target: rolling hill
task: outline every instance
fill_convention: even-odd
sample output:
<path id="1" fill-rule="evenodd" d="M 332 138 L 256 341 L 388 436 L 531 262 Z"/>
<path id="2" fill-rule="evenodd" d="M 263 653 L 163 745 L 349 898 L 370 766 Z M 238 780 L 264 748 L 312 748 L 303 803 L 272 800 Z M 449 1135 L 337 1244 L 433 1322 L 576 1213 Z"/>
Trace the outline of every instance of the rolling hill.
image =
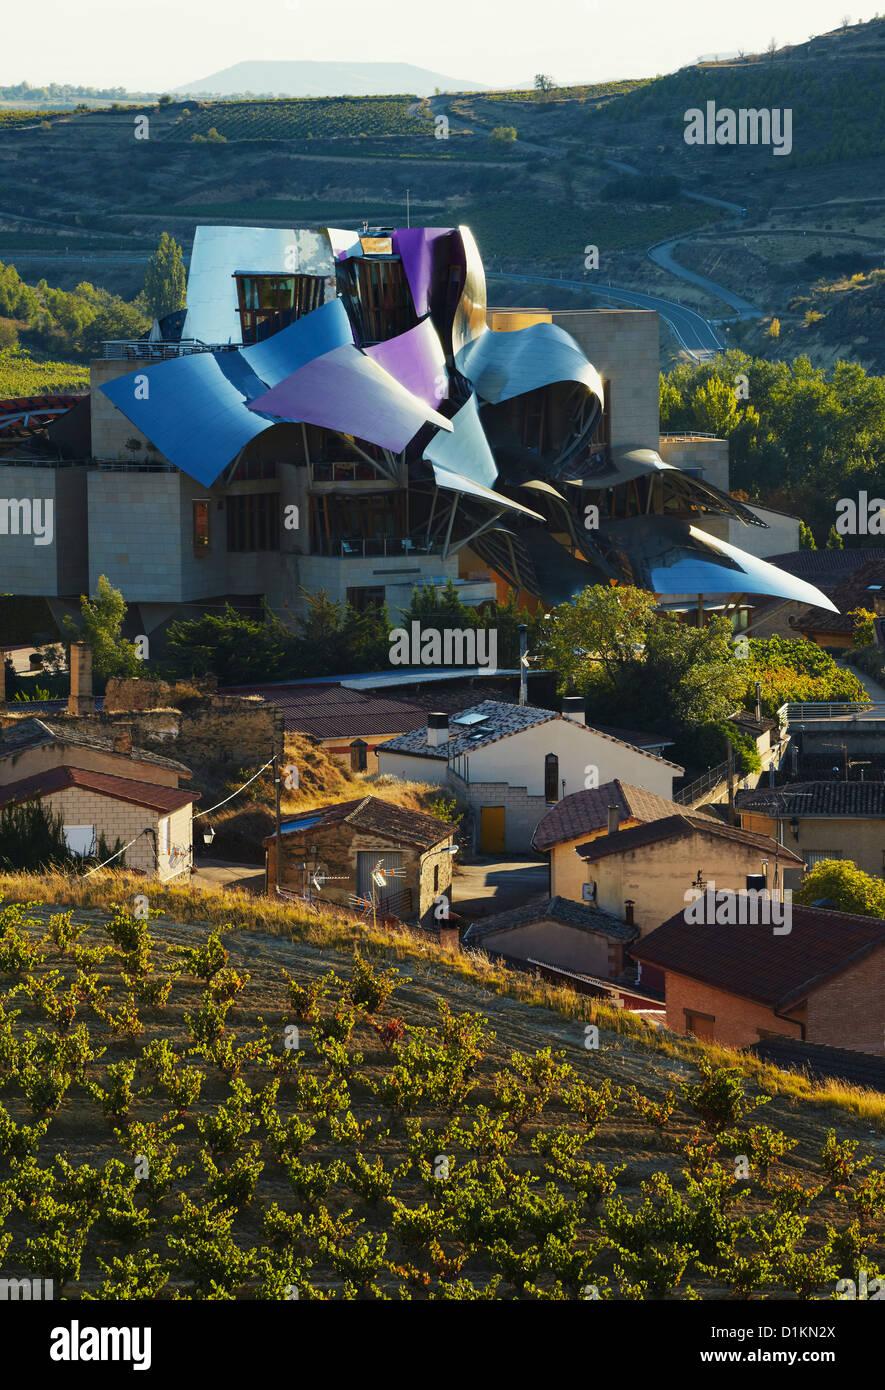
<path id="1" fill-rule="evenodd" d="M 177 94 L 207 94 L 227 96 L 241 94 L 314 97 L 344 95 L 380 95 L 409 91 L 419 96 L 433 95 L 434 91 L 460 92 L 485 90 L 482 84 L 450 77 L 412 64 L 398 63 L 283 60 L 279 61 L 244 61 L 174 89 Z"/>

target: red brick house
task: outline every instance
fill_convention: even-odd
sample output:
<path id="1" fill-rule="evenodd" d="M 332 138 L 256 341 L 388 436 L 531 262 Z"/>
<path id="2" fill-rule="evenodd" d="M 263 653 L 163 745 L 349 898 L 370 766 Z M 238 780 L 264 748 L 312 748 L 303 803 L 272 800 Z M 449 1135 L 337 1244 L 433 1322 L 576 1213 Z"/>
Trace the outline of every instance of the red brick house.
<path id="1" fill-rule="evenodd" d="M 710 1038 L 729 1046 L 744 1047 L 773 1036 L 882 1055 L 885 1030 L 885 920 L 824 909 L 793 905 L 790 933 L 775 935 L 770 925 L 700 924 L 686 921 L 684 913 L 678 913 L 629 949 L 634 960 L 665 973 L 666 1026 L 675 1032 Z"/>

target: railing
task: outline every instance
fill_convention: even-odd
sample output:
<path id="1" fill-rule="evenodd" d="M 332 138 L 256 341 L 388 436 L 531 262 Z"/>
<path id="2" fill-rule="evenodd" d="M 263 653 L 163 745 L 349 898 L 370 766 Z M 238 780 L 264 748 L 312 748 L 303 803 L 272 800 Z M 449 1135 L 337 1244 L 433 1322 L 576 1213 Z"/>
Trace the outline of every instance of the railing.
<path id="1" fill-rule="evenodd" d="M 681 805 L 692 805 L 701 797 L 704 792 L 726 780 L 728 773 L 728 761 L 726 760 L 674 794 L 673 800 Z"/>
<path id="2" fill-rule="evenodd" d="M 238 349 L 242 344 L 207 344 L 194 340 L 185 340 L 178 342 L 162 342 L 138 339 L 140 340 L 105 340 L 102 344 L 102 357 L 106 359 L 161 361 L 190 354 Z"/>
<path id="3" fill-rule="evenodd" d="M 344 557 L 418 557 L 441 554 L 442 547 L 439 542 L 426 546 L 416 543 L 408 538 L 357 538 L 345 539 L 319 536 L 313 545 L 311 553 Z"/>
<path id="4" fill-rule="evenodd" d="M 846 717 L 852 715 L 864 715 L 874 718 L 885 718 L 885 702 L 836 702 L 830 703 L 813 702 L 809 703 L 786 703 L 777 710 L 778 717 L 782 725 L 798 720 L 817 719 L 825 720 Z"/>

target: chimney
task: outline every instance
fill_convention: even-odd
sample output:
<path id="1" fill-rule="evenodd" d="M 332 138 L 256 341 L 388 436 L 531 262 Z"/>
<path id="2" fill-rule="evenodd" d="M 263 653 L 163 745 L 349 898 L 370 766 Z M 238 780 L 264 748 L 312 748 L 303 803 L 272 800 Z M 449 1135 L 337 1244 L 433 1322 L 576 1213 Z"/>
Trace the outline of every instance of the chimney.
<path id="1" fill-rule="evenodd" d="M 453 923 L 441 923 L 438 928 L 438 937 L 439 945 L 444 949 L 456 952 L 460 950 L 460 936 L 458 926 Z"/>
<path id="2" fill-rule="evenodd" d="M 562 706 L 562 712 L 565 717 L 571 719 L 580 724 L 585 724 L 586 720 L 585 709 L 585 701 L 584 696 L 568 696 L 563 699 Z"/>
<path id="3" fill-rule="evenodd" d="M 631 899 L 626 899 L 624 906 L 624 915 L 626 923 L 631 926 L 634 925 L 634 911 L 635 901 Z"/>
<path id="4" fill-rule="evenodd" d="M 618 806 L 609 804 L 608 809 L 608 833 L 611 834 L 617 833 L 619 829 L 620 814 Z"/>
<path id="5" fill-rule="evenodd" d="M 438 747 L 448 742 L 449 734 L 449 717 L 447 713 L 436 712 L 428 714 L 427 733 L 427 747 Z"/>
<path id="6" fill-rule="evenodd" d="M 519 637 L 519 706 L 527 706 L 527 671 L 528 667 L 527 648 L 527 624 L 520 624 L 518 629 Z"/>
<path id="7" fill-rule="evenodd" d="M 132 750 L 132 724 L 119 724 L 114 726 L 112 731 L 113 741 L 113 752 L 117 754 L 130 755 Z"/>
<path id="8" fill-rule="evenodd" d="M 71 643 L 70 652 L 70 691 L 68 705 L 68 712 L 76 715 L 95 713 L 92 682 L 92 648 L 86 643 Z"/>

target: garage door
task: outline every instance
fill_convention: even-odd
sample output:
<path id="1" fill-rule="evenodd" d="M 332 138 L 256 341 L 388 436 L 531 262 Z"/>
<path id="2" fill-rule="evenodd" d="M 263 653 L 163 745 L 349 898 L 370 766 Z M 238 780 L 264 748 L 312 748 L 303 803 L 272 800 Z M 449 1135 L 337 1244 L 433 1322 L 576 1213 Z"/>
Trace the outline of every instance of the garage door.
<path id="1" fill-rule="evenodd" d="M 376 866 L 380 867 L 386 879 L 386 887 L 375 886 L 376 902 L 383 907 L 389 900 L 402 892 L 404 885 L 403 852 L 380 851 L 359 851 L 357 857 L 357 888 L 359 896 L 368 899 L 372 896 L 372 873 Z"/>

